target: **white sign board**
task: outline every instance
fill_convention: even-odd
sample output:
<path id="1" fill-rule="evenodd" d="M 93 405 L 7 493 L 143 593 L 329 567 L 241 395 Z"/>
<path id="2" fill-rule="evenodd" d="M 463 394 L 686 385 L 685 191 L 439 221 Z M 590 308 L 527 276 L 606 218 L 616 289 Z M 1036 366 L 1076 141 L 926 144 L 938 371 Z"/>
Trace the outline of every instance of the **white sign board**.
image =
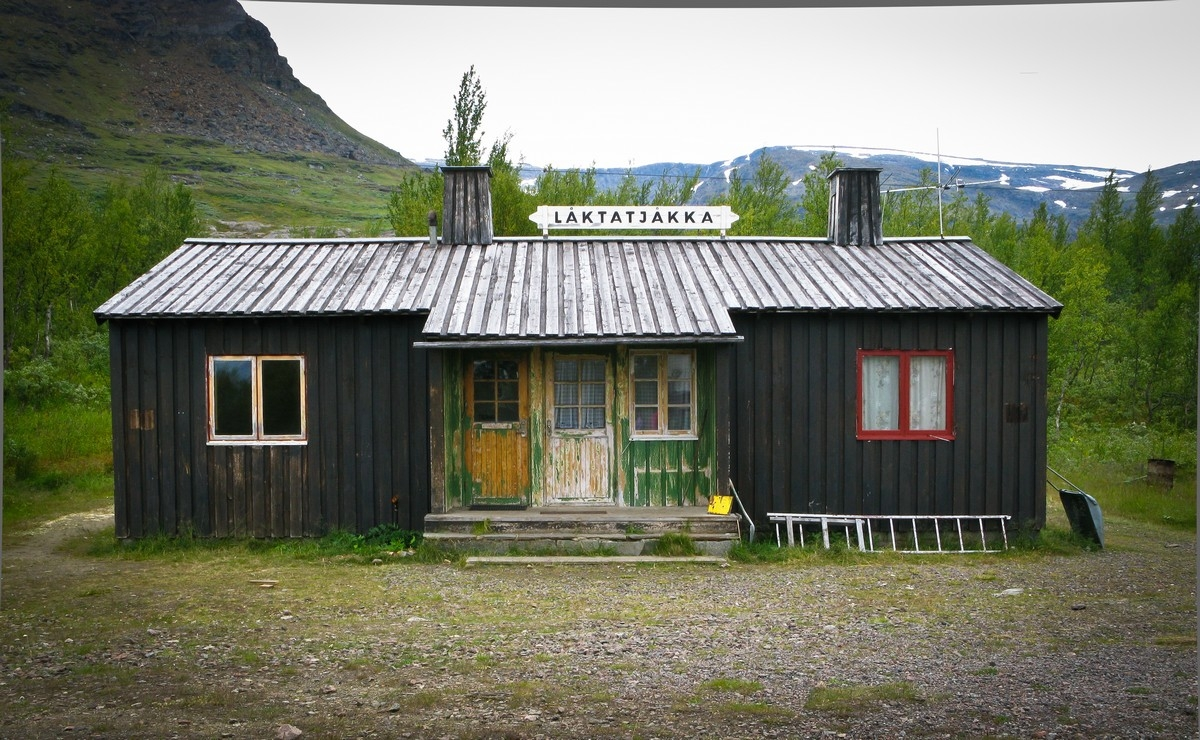
<path id="1" fill-rule="evenodd" d="M 707 229 L 724 231 L 740 218 L 726 206 L 548 206 L 542 205 L 529 218 L 545 232 L 550 229 Z"/>

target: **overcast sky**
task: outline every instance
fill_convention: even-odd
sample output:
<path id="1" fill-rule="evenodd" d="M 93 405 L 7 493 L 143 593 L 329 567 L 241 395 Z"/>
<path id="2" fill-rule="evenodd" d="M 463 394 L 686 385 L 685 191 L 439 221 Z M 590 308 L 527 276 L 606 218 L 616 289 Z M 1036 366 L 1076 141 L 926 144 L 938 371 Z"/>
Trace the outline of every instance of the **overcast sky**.
<path id="1" fill-rule="evenodd" d="M 510 130 L 512 159 L 557 167 L 628 167 L 671 161 L 708 164 L 774 145 L 888 148 L 933 153 L 980 158 L 998 161 L 1078 165 L 1142 171 L 1200 158 L 1199 0 L 893 8 L 681 9 L 499 8 L 242 0 L 248 13 L 265 24 L 297 76 L 353 127 L 413 160 L 442 157 L 446 146 L 442 136 L 462 74 L 474 64 L 489 102 L 483 124 L 485 144 Z"/>

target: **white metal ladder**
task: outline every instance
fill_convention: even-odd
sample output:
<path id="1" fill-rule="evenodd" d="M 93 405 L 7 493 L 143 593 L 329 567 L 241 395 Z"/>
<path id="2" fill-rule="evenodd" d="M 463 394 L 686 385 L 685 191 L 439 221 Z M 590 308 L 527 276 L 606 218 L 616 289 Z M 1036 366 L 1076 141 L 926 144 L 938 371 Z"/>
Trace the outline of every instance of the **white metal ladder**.
<path id="1" fill-rule="evenodd" d="M 1007 528 L 1008 515 L 853 515 L 819 514 L 769 513 L 767 518 L 775 524 L 777 545 L 782 546 L 781 524 L 785 527 L 787 544 L 793 547 L 798 532 L 800 545 L 804 546 L 804 524 L 820 525 L 825 549 L 830 547 L 829 526 L 844 527 L 847 545 L 851 547 L 851 527 L 853 527 L 858 551 L 873 552 L 886 549 L 902 553 L 960 553 L 997 552 L 1008 549 Z M 985 524 L 991 522 L 998 523 L 1002 544 L 989 548 Z M 933 531 L 934 547 L 921 547 L 919 524 L 926 532 Z M 973 537 L 978 532 L 978 547 L 968 547 L 968 536 Z M 942 527 L 953 522 L 953 529 L 943 534 Z M 876 529 L 882 541 L 880 549 L 876 547 Z M 902 528 L 898 537 L 897 522 Z M 911 539 L 905 542 L 908 535 L 911 527 Z M 964 521 L 969 524 L 964 531 Z"/>

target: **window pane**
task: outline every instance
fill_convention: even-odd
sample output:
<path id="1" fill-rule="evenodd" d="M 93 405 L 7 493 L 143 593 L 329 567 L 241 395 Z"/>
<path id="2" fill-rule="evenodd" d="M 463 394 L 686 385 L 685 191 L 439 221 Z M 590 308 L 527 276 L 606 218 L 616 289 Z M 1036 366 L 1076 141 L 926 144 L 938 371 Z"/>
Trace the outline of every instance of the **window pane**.
<path id="1" fill-rule="evenodd" d="M 474 396 L 476 401 L 495 401 L 495 396 L 496 384 L 492 381 L 488 380 L 477 380 L 474 384 Z"/>
<path id="2" fill-rule="evenodd" d="M 581 380 L 588 381 L 594 381 L 605 382 L 605 360 L 585 360 L 582 364 L 582 373 Z"/>
<path id="3" fill-rule="evenodd" d="M 489 360 L 482 360 L 473 362 L 473 377 L 476 379 L 493 379 L 496 377 L 495 372 L 495 363 Z"/>
<path id="4" fill-rule="evenodd" d="M 657 379 L 658 375 L 658 355 L 635 355 L 633 362 L 633 374 L 635 378 L 644 379 Z"/>
<path id="5" fill-rule="evenodd" d="M 582 405 L 601 406 L 605 404 L 605 385 L 601 383 L 589 383 L 581 385 L 581 401 Z"/>
<path id="6" fill-rule="evenodd" d="M 248 359 L 242 360 L 213 360 L 213 381 L 214 407 L 213 434 L 221 436 L 243 436 L 253 434 L 252 409 L 253 400 L 252 385 L 252 361 Z"/>
<path id="7" fill-rule="evenodd" d="M 515 401 L 519 399 L 519 382 L 497 381 L 497 398 L 502 401 Z"/>
<path id="8" fill-rule="evenodd" d="M 637 405 L 650 405 L 657 404 L 658 400 L 658 385 L 656 381 L 636 381 L 634 384 L 634 394 L 635 398 L 634 403 Z"/>
<path id="9" fill-rule="evenodd" d="M 302 434 L 301 391 L 301 364 L 300 359 L 265 359 L 261 361 L 262 423 L 262 433 L 267 436 L 298 436 Z"/>
<path id="10" fill-rule="evenodd" d="M 668 409 L 668 431 L 691 431 L 691 412 L 690 407 L 672 407 Z"/>
<path id="11" fill-rule="evenodd" d="M 582 408 L 583 420 L 583 428 L 588 429 L 601 429 L 605 428 L 605 414 L 603 408 Z"/>
<path id="12" fill-rule="evenodd" d="M 572 405 L 579 405 L 579 385 L 572 383 L 556 383 L 554 387 L 555 395 L 555 404 L 559 406 Z"/>
<path id="13" fill-rule="evenodd" d="M 675 380 L 668 382 L 668 403 L 671 405 L 690 405 L 691 401 L 691 384 L 690 380 L 679 381 Z"/>
<path id="14" fill-rule="evenodd" d="M 559 360 L 555 362 L 555 373 L 554 380 L 559 382 L 570 381 L 576 381 L 579 377 L 579 371 L 578 362 L 574 360 Z"/>
<path id="15" fill-rule="evenodd" d="M 899 356 L 872 355 L 862 357 L 862 429 L 867 430 L 899 430 Z"/>
<path id="16" fill-rule="evenodd" d="M 519 420 L 519 407 L 517 403 L 512 403 L 505 402 L 496 404 L 496 421 L 501 422 L 515 422 Z"/>
<path id="17" fill-rule="evenodd" d="M 658 416 L 658 409 L 655 407 L 639 407 L 635 409 L 635 431 L 659 431 Z"/>
<path id="18" fill-rule="evenodd" d="M 579 429 L 578 409 L 574 408 L 557 408 L 555 411 L 555 429 Z"/>
<path id="19" fill-rule="evenodd" d="M 691 356 L 686 354 L 673 354 L 667 356 L 667 373 L 668 379 L 675 380 L 690 379 L 691 375 Z"/>
<path id="20" fill-rule="evenodd" d="M 481 423 L 487 423 L 496 421 L 496 407 L 494 403 L 490 402 L 476 402 L 474 409 L 474 422 Z"/>
<path id="21" fill-rule="evenodd" d="M 496 363 L 497 379 L 517 381 L 518 377 L 518 373 L 519 363 L 514 360 L 501 360 Z"/>
<path id="22" fill-rule="evenodd" d="M 946 358 L 942 356 L 912 356 L 910 360 L 910 430 L 943 430 L 947 428 L 946 415 Z"/>

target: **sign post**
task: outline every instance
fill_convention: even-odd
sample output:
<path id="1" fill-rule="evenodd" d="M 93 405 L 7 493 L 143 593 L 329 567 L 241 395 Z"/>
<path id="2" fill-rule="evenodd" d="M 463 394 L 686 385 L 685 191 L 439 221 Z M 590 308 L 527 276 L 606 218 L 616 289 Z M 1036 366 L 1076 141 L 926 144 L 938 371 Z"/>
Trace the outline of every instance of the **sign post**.
<path id="1" fill-rule="evenodd" d="M 603 229 L 607 230 L 630 229 L 657 230 L 719 230 L 722 236 L 740 218 L 727 206 L 553 206 L 543 205 L 528 217 L 542 229 L 543 236 L 547 235 L 550 229 Z"/>

